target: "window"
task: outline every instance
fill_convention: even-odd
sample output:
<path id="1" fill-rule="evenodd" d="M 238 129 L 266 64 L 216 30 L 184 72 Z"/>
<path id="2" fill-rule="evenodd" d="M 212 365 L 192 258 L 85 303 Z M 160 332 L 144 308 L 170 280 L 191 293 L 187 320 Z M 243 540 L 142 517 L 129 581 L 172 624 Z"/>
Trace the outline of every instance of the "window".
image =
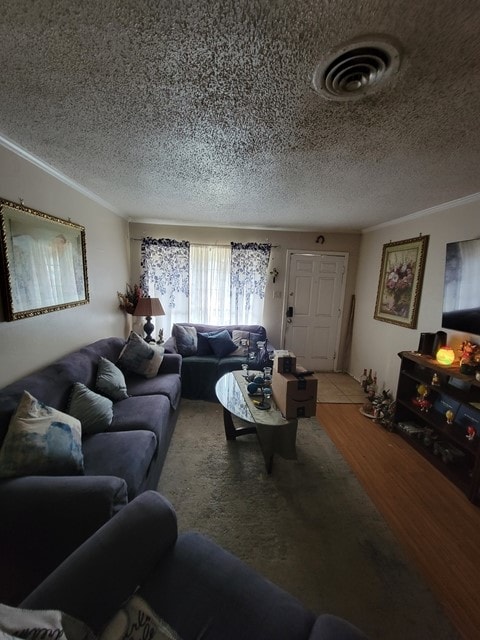
<path id="1" fill-rule="evenodd" d="M 271 245 L 252 243 L 245 244 L 233 243 L 229 246 L 209 245 L 192 245 L 188 242 L 165 239 L 144 238 L 142 242 L 141 259 L 142 274 L 140 285 L 146 295 L 160 298 L 166 314 L 158 320 L 165 332 L 169 332 L 173 323 L 187 322 L 218 325 L 235 324 L 262 324 L 264 296 Z"/>
<path id="2" fill-rule="evenodd" d="M 190 245 L 189 278 L 190 282 L 189 289 L 189 322 L 219 325 L 231 324 L 230 297 L 231 262 L 231 248 L 228 246 Z"/>

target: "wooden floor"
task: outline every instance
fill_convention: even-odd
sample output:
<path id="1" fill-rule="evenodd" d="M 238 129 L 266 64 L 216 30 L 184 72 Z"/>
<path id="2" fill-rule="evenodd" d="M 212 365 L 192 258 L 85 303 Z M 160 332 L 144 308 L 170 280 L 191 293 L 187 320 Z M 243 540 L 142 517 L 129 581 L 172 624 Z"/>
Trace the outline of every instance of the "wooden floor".
<path id="1" fill-rule="evenodd" d="M 359 413 L 359 404 L 317 404 L 317 417 L 388 524 L 409 557 L 441 604 L 462 638 L 472 640 L 480 639 L 480 507 L 472 505 L 467 498 L 405 441 Z"/>

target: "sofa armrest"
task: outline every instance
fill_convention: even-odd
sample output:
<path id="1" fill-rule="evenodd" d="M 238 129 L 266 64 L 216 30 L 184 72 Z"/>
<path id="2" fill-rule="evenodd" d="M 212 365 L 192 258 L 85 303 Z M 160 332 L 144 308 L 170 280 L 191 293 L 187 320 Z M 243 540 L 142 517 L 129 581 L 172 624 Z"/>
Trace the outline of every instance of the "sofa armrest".
<path id="1" fill-rule="evenodd" d="M 368 640 L 366 636 L 360 630 L 344 619 L 329 614 L 319 615 L 316 621 L 309 636 L 309 640 Z"/>
<path id="2" fill-rule="evenodd" d="M 128 503 L 127 486 L 123 479 L 110 476 L 54 476 L 28 476 L 0 481 L 0 561 L 2 566 L 0 592 L 4 600 L 12 602 L 23 597 L 94 532 Z"/>
<path id="3" fill-rule="evenodd" d="M 83 544 L 22 602 L 21 606 L 28 608 L 51 608 L 61 610 L 85 622 L 93 631 L 98 633 L 125 601 L 145 579 L 154 566 L 177 539 L 177 524 L 175 512 L 169 502 L 155 491 L 147 491 L 136 498 Z"/>
<path id="4" fill-rule="evenodd" d="M 36 536 L 46 531 L 50 541 L 52 536 L 60 538 L 68 534 L 76 534 L 71 530 L 72 525 L 88 532 L 87 537 L 128 503 L 126 482 L 115 476 L 30 476 L 14 478 L 0 482 L 0 532 L 7 530 L 16 536 L 24 528 L 30 528 L 30 537 L 33 529 Z"/>
<path id="5" fill-rule="evenodd" d="M 177 352 L 175 337 L 171 336 L 165 341 L 164 345 L 165 353 L 172 354 L 178 354 L 178 350 Z"/>
<path id="6" fill-rule="evenodd" d="M 182 360 L 182 356 L 179 354 L 168 353 L 170 354 L 165 353 L 160 367 L 157 375 L 172 373 L 180 374 L 181 370 Z"/>

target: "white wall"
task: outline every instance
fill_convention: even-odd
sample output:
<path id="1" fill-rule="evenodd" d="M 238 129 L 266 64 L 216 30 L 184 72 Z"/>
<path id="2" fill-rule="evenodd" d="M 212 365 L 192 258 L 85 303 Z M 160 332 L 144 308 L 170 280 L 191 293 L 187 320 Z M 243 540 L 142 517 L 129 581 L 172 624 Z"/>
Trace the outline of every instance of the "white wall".
<path id="1" fill-rule="evenodd" d="M 371 368 L 378 373 L 378 382 L 395 393 L 400 365 L 400 360 L 397 354 L 401 351 L 418 349 L 420 332 L 437 332 L 441 327 L 446 243 L 480 237 L 480 201 L 472 198 L 429 214 L 415 217 L 411 216 L 395 224 L 365 232 L 362 237 L 356 286 L 356 310 L 349 372 L 358 379 L 364 368 Z M 417 326 L 414 330 L 373 319 L 381 262 L 383 244 L 417 237 L 421 234 L 430 236 Z M 457 348 L 463 339 L 471 338 L 478 343 L 480 338 L 447 330 L 448 343 Z"/>
<path id="2" fill-rule="evenodd" d="M 275 283 L 268 277 L 263 322 L 270 340 L 278 348 L 282 347 L 281 340 L 281 329 L 284 316 L 284 289 L 288 250 L 336 252 L 344 252 L 348 254 L 348 269 L 345 294 L 345 301 L 340 342 L 340 353 L 339 362 L 343 362 L 342 351 L 345 344 L 349 311 L 355 283 L 359 247 L 361 238 L 360 234 L 324 234 L 325 241 L 322 245 L 315 243 L 320 232 L 289 232 L 253 229 L 209 228 L 130 223 L 132 282 L 138 282 L 140 273 L 140 256 L 141 238 L 145 237 L 168 238 L 206 244 L 228 244 L 232 242 L 268 242 L 273 245 L 271 255 L 269 271 L 275 266 L 280 273 Z M 280 292 L 281 297 L 274 297 L 275 292 Z"/>
<path id="3" fill-rule="evenodd" d="M 81 224 L 86 228 L 86 238 L 90 303 L 74 308 L 10 322 L 3 321 L 3 310 L 0 302 L 0 387 L 46 364 L 76 348 L 103 337 L 114 335 L 123 336 L 125 320 L 123 314 L 118 309 L 117 290 L 124 290 L 129 278 L 128 245 L 128 223 L 108 210 L 14 153 L 0 145 L 0 197 L 19 203 L 21 197 L 26 206 Z"/>

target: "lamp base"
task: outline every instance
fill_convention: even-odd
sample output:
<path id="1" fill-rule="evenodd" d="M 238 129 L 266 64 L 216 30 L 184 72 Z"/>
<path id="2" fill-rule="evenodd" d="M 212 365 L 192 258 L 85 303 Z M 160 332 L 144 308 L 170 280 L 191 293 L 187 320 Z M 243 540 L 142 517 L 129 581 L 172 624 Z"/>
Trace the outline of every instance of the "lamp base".
<path id="1" fill-rule="evenodd" d="M 151 323 L 152 317 L 150 316 L 146 316 L 146 323 L 145 323 L 143 328 L 146 335 L 144 338 L 145 342 L 149 343 L 151 342 L 155 342 L 154 338 L 152 338 L 152 334 L 155 328 L 152 322 Z"/>

